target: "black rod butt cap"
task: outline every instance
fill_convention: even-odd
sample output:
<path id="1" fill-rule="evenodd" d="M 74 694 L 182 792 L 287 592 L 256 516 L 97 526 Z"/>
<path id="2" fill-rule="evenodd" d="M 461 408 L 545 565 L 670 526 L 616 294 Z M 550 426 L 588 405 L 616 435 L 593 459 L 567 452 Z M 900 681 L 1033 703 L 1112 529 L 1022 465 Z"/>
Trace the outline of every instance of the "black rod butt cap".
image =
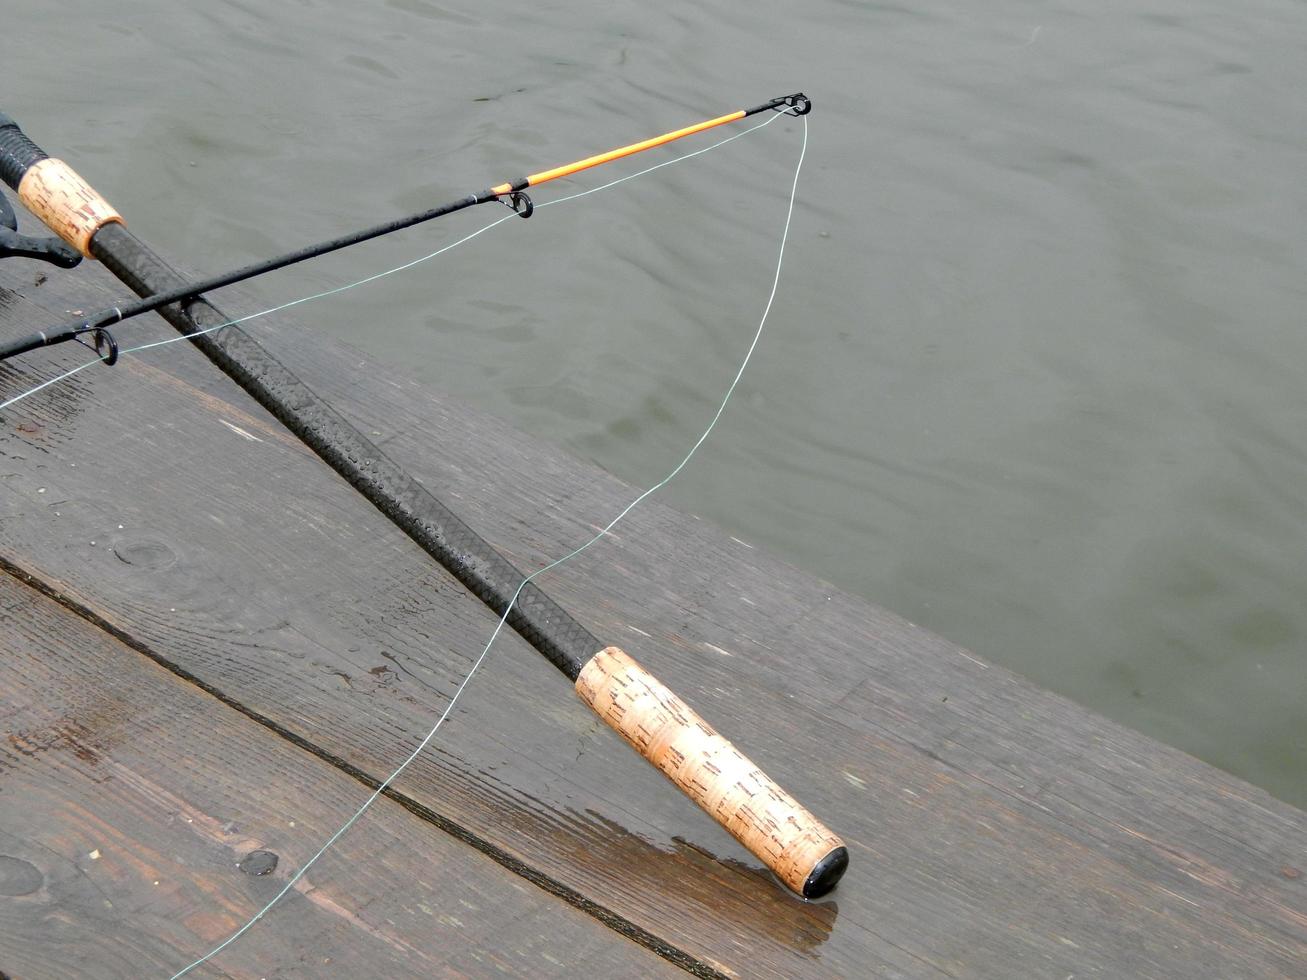
<path id="1" fill-rule="evenodd" d="M 829 893 L 837 884 L 847 869 L 849 858 L 847 847 L 841 845 L 830 852 L 816 864 L 804 884 L 802 894 L 805 899 L 817 899 Z"/>

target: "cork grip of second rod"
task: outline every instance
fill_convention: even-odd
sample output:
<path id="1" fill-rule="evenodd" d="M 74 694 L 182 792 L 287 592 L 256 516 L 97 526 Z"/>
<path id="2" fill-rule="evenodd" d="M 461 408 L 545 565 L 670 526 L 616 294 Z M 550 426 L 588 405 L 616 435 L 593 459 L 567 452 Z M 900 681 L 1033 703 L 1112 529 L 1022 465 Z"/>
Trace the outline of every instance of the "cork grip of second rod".
<path id="1" fill-rule="evenodd" d="M 35 163 L 25 172 L 18 187 L 19 196 L 25 206 L 62 239 L 85 256 L 90 257 L 90 241 L 102 226 L 111 222 L 123 222 L 120 214 L 66 163 L 59 159 L 47 158 Z"/>
<path id="2" fill-rule="evenodd" d="M 610 646 L 596 654 L 582 669 L 575 683 L 578 696 L 642 755 L 768 866 L 792 890 L 811 900 L 831 891 L 847 867 L 849 853 L 841 840 L 695 713 L 689 706 L 621 649 Z"/>

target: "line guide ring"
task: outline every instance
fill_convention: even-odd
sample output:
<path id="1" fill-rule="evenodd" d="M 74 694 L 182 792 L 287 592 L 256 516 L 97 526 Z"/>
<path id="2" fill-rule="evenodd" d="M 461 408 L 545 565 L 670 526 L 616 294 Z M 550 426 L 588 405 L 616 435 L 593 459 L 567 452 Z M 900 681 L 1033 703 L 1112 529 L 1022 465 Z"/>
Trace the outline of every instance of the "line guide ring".
<path id="1" fill-rule="evenodd" d="M 512 191 L 506 199 L 501 196 L 500 200 L 521 217 L 525 219 L 531 217 L 534 211 L 534 205 L 529 195 L 520 191 Z"/>

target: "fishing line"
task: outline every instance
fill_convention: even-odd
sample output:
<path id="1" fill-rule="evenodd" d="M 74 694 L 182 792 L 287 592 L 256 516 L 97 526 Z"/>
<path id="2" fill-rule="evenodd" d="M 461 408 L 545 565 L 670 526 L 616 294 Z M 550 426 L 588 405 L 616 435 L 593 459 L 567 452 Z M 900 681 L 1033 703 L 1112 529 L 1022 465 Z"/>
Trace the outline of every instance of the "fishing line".
<path id="1" fill-rule="evenodd" d="M 392 268 L 346 284 L 296 299 L 283 304 L 181 335 L 122 349 L 118 353 L 118 357 L 130 355 L 197 337 L 272 314 L 315 300 L 338 294 L 406 270 L 434 258 L 463 244 L 518 215 L 514 211 L 437 250 Z M 702 148 L 593 188 L 572 195 L 534 205 L 540 208 L 575 200 L 708 152 L 767 126 L 781 116 L 795 114 L 786 108 L 770 116 L 764 121 L 732 136 Z M 0 403 L 0 411 L 56 383 L 67 379 L 94 365 L 102 363 L 103 358 L 98 357 L 73 368 Z"/>
<path id="2" fill-rule="evenodd" d="M 279 892 L 257 913 L 223 942 L 175 974 L 170 980 L 176 980 L 215 956 L 256 924 L 295 886 L 306 873 L 353 825 L 427 747 L 484 661 L 524 587 L 538 576 L 571 560 L 605 537 L 637 505 L 670 482 L 689 462 L 717 425 L 756 349 L 776 296 L 797 193 L 798 182 L 807 147 L 808 127 L 805 117 L 802 143 L 792 182 L 787 211 L 771 288 L 755 333 L 740 365 L 712 419 L 683 459 L 661 480 L 638 495 L 595 535 L 571 552 L 541 567 L 522 580 L 480 654 L 431 729 L 406 759 L 378 786 L 359 808 L 288 880 Z M 709 150 L 769 124 L 775 116 L 763 123 L 712 146 L 595 188 L 549 203 L 559 203 L 584 196 Z M 480 230 L 486 230 L 506 217 Z"/>

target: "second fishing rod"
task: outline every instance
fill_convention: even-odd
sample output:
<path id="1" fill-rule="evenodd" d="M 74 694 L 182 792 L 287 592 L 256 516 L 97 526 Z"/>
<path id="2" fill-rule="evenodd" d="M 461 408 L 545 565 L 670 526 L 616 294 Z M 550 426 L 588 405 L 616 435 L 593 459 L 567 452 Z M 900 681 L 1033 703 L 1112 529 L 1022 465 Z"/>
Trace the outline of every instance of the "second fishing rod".
<path id="1" fill-rule="evenodd" d="M 117 342 L 108 328 L 125 320 L 293 265 L 313 258 L 486 203 L 502 202 L 527 219 L 535 209 L 525 190 L 765 111 L 783 111 L 802 116 L 811 110 L 811 101 L 802 93 L 795 93 L 544 171 L 478 191 L 441 205 L 307 246 L 201 280 L 194 281 L 0 344 L 0 361 L 46 346 L 79 339 L 89 334 L 107 365 L 117 361 Z M 0 112 L 0 178 L 16 190 L 24 204 L 62 238 L 85 256 L 95 257 L 95 235 L 105 225 L 123 222 L 121 216 L 62 160 L 51 159 L 30 140 L 12 119 Z"/>

